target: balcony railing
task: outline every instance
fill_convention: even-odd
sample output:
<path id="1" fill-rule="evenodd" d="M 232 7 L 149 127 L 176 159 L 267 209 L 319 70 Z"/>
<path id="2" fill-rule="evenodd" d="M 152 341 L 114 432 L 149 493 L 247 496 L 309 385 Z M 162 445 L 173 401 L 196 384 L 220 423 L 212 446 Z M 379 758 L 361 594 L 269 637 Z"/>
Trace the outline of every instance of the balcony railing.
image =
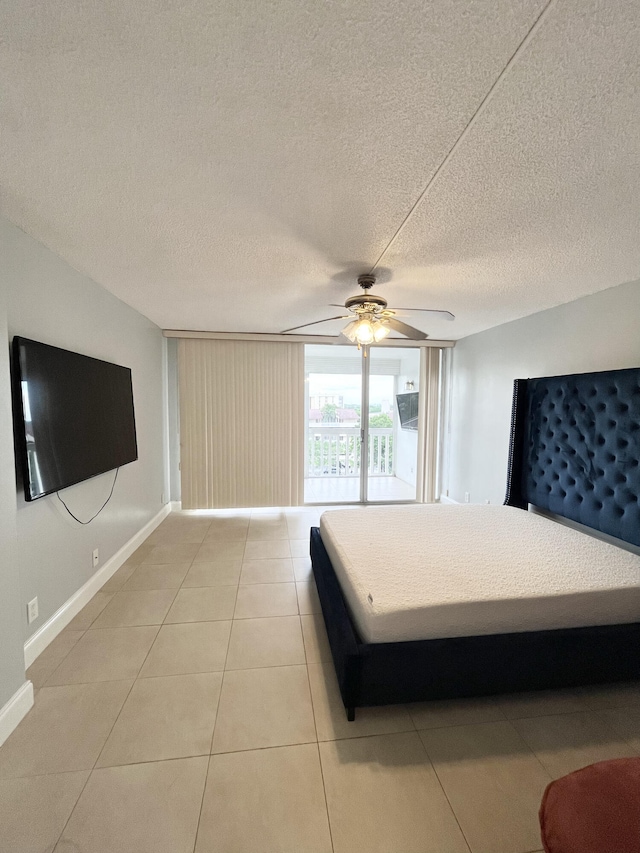
<path id="1" fill-rule="evenodd" d="M 360 476 L 361 453 L 360 427 L 345 427 L 339 424 L 317 424 L 308 426 L 306 466 L 305 477 Z M 393 476 L 393 428 L 373 428 L 369 430 L 368 475 Z"/>

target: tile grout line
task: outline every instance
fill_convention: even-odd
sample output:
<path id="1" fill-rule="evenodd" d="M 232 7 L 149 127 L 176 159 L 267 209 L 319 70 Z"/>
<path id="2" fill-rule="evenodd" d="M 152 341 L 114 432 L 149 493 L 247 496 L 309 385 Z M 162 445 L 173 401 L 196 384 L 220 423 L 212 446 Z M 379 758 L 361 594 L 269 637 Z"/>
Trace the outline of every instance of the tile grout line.
<path id="1" fill-rule="evenodd" d="M 99 759 L 101 753 L 107 740 L 111 733 L 126 701 L 132 690 L 135 683 L 135 678 L 132 683 L 131 687 L 127 694 L 112 726 L 99 753 L 95 760 L 93 766 L 89 770 L 87 777 L 84 784 L 77 797 L 67 819 L 64 824 L 55 842 L 54 849 L 57 847 L 66 829 L 68 824 L 76 809 L 79 801 L 87 786 L 95 768 L 95 765 Z M 96 616 L 89 625 L 87 629 L 83 632 L 83 636 L 90 630 L 93 624 L 96 620 L 100 614 L 97 614 Z M 45 686 L 51 677 L 52 677 L 59 667 L 56 667 L 49 677 L 43 686 Z M 96 592 L 90 601 L 102 590 L 102 588 Z M 65 661 L 67 656 L 60 662 L 59 666 Z M 68 654 L 69 654 L 77 644 L 76 642 Z M 41 775 L 57 775 L 55 774 L 38 774 Z M 86 682 L 89 683 L 104 683 L 102 682 Z M 65 685 L 55 685 L 58 686 L 67 686 Z M 88 604 L 91 602 L 87 602 L 87 606 Z M 79 638 L 78 643 L 81 638 Z"/>
<path id="2" fill-rule="evenodd" d="M 331 821 L 329 811 L 324 772 L 320 750 L 320 743 L 318 736 L 315 706 L 313 699 L 313 693 L 311 687 L 311 682 L 307 657 L 306 645 L 304 641 L 304 633 L 302 630 L 302 623 L 300 623 L 303 640 L 303 646 L 305 653 L 305 668 L 307 676 L 307 681 L 312 714 L 314 722 L 314 729 L 316 736 L 316 746 L 321 776 L 326 813 L 332 851 L 335 851 Z"/>
<path id="3" fill-rule="evenodd" d="M 156 626 L 139 626 L 142 627 L 158 627 L 156 634 L 141 664 L 128 692 L 112 725 L 99 753 L 92 767 L 87 781 L 90 779 L 103 752 L 107 742 L 113 731 L 131 694 L 136 683 L 139 679 L 142 669 L 148 658 L 160 632 L 163 622 Z M 137 626 L 123 626 L 126 627 L 139 627 Z M 175 594 L 172 602 L 175 600 Z M 169 612 L 170 606 L 166 613 Z"/>
<path id="4" fill-rule="evenodd" d="M 320 750 L 320 742 L 316 741 L 316 746 L 321 776 L 327 821 L 329 832 L 331 847 L 332 851 L 335 853 L 335 846 L 333 840 L 333 833 L 331 825 L 331 820 L 329 812 L 328 802 L 324 772 Z M 314 712 L 314 726 L 315 724 L 315 710 Z"/>
<path id="5" fill-rule="evenodd" d="M 47 678 L 45 682 L 41 687 L 54 686 L 63 686 L 61 685 L 49 685 L 48 683 L 51 678 L 55 675 L 55 673 L 64 662 L 84 636 L 89 630 L 101 630 L 99 629 L 93 629 L 93 626 L 102 613 L 111 602 L 115 596 L 120 590 L 114 592 L 112 598 L 98 614 L 94 618 L 90 623 L 88 627 L 82 631 L 82 635 L 74 645 L 65 656 L 54 669 Z M 92 597 L 87 603 L 84 607 L 87 607 L 99 593 L 103 591 L 103 588 L 100 588 Z M 43 651 L 33 663 L 34 663 L 46 652 L 46 648 Z M 68 624 L 58 636 L 62 635 L 65 630 L 69 630 Z M 138 626 L 141 627 L 156 627 L 154 626 Z M 125 627 L 139 627 L 137 626 L 122 626 Z M 133 569 L 135 573 L 135 571 L 139 566 Z M 112 679 L 115 680 L 123 680 L 121 679 Z M 90 681 L 85 683 L 91 683 Z"/>
<path id="6" fill-rule="evenodd" d="M 254 746 L 247 748 L 226 750 L 217 753 L 201 752 L 188 755 L 155 758 L 110 764 L 103 767 L 84 768 L 72 770 L 58 770 L 42 773 L 35 773 L 22 776 L 8 777 L 0 781 L 7 782 L 40 778 L 44 777 L 86 772 L 90 774 L 94 771 L 106 770 L 117 767 L 124 767 L 160 763 L 171 761 L 181 761 L 193 758 L 202 758 L 213 757 L 217 755 L 233 755 L 248 752 L 288 748 L 293 746 L 330 744 L 348 740 L 359 740 L 413 733 L 413 730 L 406 730 L 376 734 L 354 735 L 343 738 L 334 738 L 326 740 L 308 740 L 282 744 L 273 744 L 265 746 Z"/>
<path id="7" fill-rule="evenodd" d="M 209 775 L 213 754 L 213 741 L 218 721 L 218 715 L 224 682 L 224 676 L 230 643 L 233 621 L 233 617 L 230 621 L 230 626 L 225 655 L 220 686 L 216 708 L 214 722 L 209 743 L 209 753 L 207 761 L 207 766 L 200 807 L 196 828 L 193 847 L 193 853 L 195 853 L 197 844 L 205 798 L 209 782 Z M 234 613 L 235 611 L 235 601 L 234 603 Z"/>
<path id="8" fill-rule="evenodd" d="M 231 637 L 233 630 L 233 624 L 234 620 L 232 617 L 231 623 L 223 667 L 222 674 L 222 678 L 216 711 L 216 715 L 210 743 L 210 756 L 213 755 L 213 744 L 216 730 L 218 723 L 218 714 L 223 691 L 225 683 L 225 676 L 227 671 L 226 667 L 228 658 L 231 641 Z M 234 604 L 234 614 L 237 604 L 237 594 L 236 596 L 236 601 Z"/>
<path id="9" fill-rule="evenodd" d="M 88 774 L 87 778 L 77 799 L 67 819 L 61 832 L 56 841 L 54 849 L 54 853 L 77 807 L 81 797 L 88 784 L 91 779 L 97 763 L 112 732 L 132 691 L 137 679 L 134 678 L 114 721 L 108 732 L 103 744 L 98 753 Z M 102 682 L 88 682 L 91 683 L 104 683 Z"/>
<path id="10" fill-rule="evenodd" d="M 75 647 L 89 630 L 91 630 L 96 620 L 98 619 L 102 612 L 102 609 L 93 619 L 85 629 L 73 629 L 69 627 L 70 623 L 56 636 L 61 636 L 65 631 L 72 630 L 77 630 L 81 631 L 82 635 L 71 648 L 67 653 L 59 662 L 54 668 L 52 672 L 48 675 L 43 685 L 39 689 L 49 686 L 63 686 L 61 685 L 48 685 L 49 680 L 53 677 L 55 673 L 62 664 L 71 653 Z M 85 609 L 95 598 L 99 593 L 103 592 L 103 586 L 100 589 L 96 591 L 89 601 L 87 603 L 83 609 Z M 32 667 L 46 652 L 48 647 L 41 652 L 31 665 Z M 103 609 L 104 611 L 110 602 L 109 600 Z M 113 593 L 112 599 L 117 593 L 119 590 Z M 134 568 L 134 572 L 138 568 L 140 564 Z M 109 582 L 112 579 L 110 578 L 105 584 Z M 80 614 L 76 614 L 75 618 Z M 109 594 L 108 592 L 105 594 Z M 57 637 L 53 640 L 57 639 Z"/>
<path id="11" fill-rule="evenodd" d="M 538 756 L 533 749 L 516 728 L 512 720 L 507 719 L 507 722 L 512 730 L 533 756 L 544 772 L 549 777 L 549 781 L 553 781 L 550 771 L 546 768 Z"/>
<path id="12" fill-rule="evenodd" d="M 84 784 L 82 787 L 65 823 L 56 839 L 52 849 L 54 853 L 57 848 L 71 819 L 76 809 L 82 795 L 88 784 L 94 769 L 90 769 Z"/>
<path id="13" fill-rule="evenodd" d="M 147 764 L 158 764 L 168 762 L 188 760 L 198 758 L 208 758 L 210 753 L 204 752 L 200 752 L 194 754 L 179 756 L 173 756 L 166 758 L 153 758 L 141 760 L 136 760 L 125 763 L 122 762 L 94 768 L 97 771 Z M 42 773 L 24 777 L 14 777 L 11 779 L 1 781 L 9 781 L 36 778 L 41 778 L 46 776 L 61 775 L 84 772 L 94 772 L 86 768 L 83 770 L 61 771 L 56 771 L 52 773 Z"/>
<path id="14" fill-rule="evenodd" d="M 603 716 L 602 712 L 611 711 L 621 711 L 625 712 L 629 710 L 633 710 L 633 708 L 626 707 L 622 708 L 601 709 L 598 711 L 591 711 L 607 728 L 610 731 L 623 741 L 635 755 L 639 755 L 640 751 L 627 739 L 627 737 L 617 730 L 614 724 L 608 722 Z"/>
<path id="15" fill-rule="evenodd" d="M 53 677 L 59 668 L 71 653 L 77 644 L 87 632 L 90 629 L 85 629 L 82 633 L 82 635 L 54 668 L 39 689 L 49 686 L 57 686 L 55 685 L 48 685 L 49 680 Z M 46 648 L 33 662 L 31 665 L 32 667 L 46 651 Z M 61 636 L 65 629 L 57 636 Z"/>
<path id="16" fill-rule="evenodd" d="M 156 677 L 161 678 L 171 676 L 141 676 L 140 674 L 157 640 L 166 618 L 174 602 L 181 586 L 175 592 L 161 625 L 147 626 L 121 626 L 124 627 L 157 627 L 158 630 L 138 670 L 138 674 L 134 677 L 133 682 L 111 727 L 103 745 L 89 773 L 86 785 L 91 777 L 113 731 L 135 686 L 138 681 Z M 126 767 L 135 764 L 145 764 L 150 762 L 143 761 L 139 762 L 131 762 L 121 765 L 108 765 L 109 767 L 116 766 Z M 175 760 L 179 760 L 184 758 L 197 757 L 195 756 L 180 756 L 174 759 L 156 759 L 156 761 Z M 65 825 L 65 829 L 78 803 L 78 799 Z M 197 675 L 206 673 L 178 673 L 178 675 Z M 213 729 L 211 735 L 211 740 L 209 746 L 209 758 L 211 754 L 211 744 L 213 740 Z M 222 692 L 222 685 L 221 683 L 218 699 L 218 706 L 220 702 L 220 695 Z M 85 682 L 88 683 L 105 683 L 103 682 Z M 216 707 L 216 722 L 217 720 L 217 705 Z M 215 620 L 218 621 L 230 621 L 228 620 Z M 172 624 L 183 624 L 181 623 L 169 623 Z M 123 679 L 112 679 L 115 680 L 125 680 Z M 193 559 L 189 565 L 191 567 Z M 58 844 L 62 835 L 58 839 Z M 207 765 L 207 774 L 208 772 L 208 763 Z M 205 778 L 205 787 L 206 785 L 206 776 Z"/>
<path id="17" fill-rule="evenodd" d="M 212 757 L 211 751 L 207 758 L 207 765 L 200 806 L 195 832 L 192 853 L 195 853 L 197 845 L 200 826 L 204 804 L 206 794 L 209 782 L 209 775 Z M 216 722 L 217 720 L 217 708 L 216 710 Z M 214 731 L 215 729 L 215 723 L 214 725 Z M 213 738 L 213 732 L 212 734 L 212 740 Z"/>
<path id="18" fill-rule="evenodd" d="M 440 778 L 436 768 L 431 759 L 428 751 L 421 736 L 419 730 L 416 730 L 427 760 L 433 771 L 438 784 L 448 804 L 455 821 L 459 828 L 464 841 L 468 848 L 469 853 L 473 853 L 471 845 L 463 829 L 459 819 Z"/>
<path id="19" fill-rule="evenodd" d="M 117 715 L 112 725 L 92 768 L 91 773 L 96 769 L 96 766 L 113 731 L 132 692 L 136 684 L 140 677 L 140 673 L 157 639 L 161 626 L 158 626 L 158 630 L 139 668 L 136 676 L 134 676 L 133 682 Z"/>

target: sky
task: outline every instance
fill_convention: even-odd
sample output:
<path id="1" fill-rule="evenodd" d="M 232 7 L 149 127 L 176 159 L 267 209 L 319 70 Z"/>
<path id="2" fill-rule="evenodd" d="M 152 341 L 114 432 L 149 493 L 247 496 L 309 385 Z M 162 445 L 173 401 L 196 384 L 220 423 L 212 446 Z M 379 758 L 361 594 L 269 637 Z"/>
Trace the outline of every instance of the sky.
<path id="1" fill-rule="evenodd" d="M 343 375 L 311 374 L 309 378 L 309 396 L 324 395 L 342 395 L 345 406 L 349 406 L 355 404 L 359 405 L 361 401 L 361 390 L 360 377 L 356 375 Z M 393 376 L 370 376 L 370 403 L 379 403 L 383 400 L 391 401 L 393 397 Z"/>

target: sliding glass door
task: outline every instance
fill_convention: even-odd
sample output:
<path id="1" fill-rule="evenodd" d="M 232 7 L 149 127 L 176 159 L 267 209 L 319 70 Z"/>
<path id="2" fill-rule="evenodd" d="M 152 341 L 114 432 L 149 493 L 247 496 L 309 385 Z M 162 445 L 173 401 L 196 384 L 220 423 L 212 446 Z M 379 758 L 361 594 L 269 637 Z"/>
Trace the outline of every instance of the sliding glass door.
<path id="1" fill-rule="evenodd" d="M 304 497 L 305 503 L 356 503 L 362 501 L 361 476 L 362 430 L 362 372 L 361 357 L 358 348 L 317 345 L 305 346 L 305 464 Z"/>
<path id="2" fill-rule="evenodd" d="M 305 349 L 305 446 L 304 503 L 331 504 L 412 501 L 417 499 L 419 447 L 421 424 L 418 414 L 421 357 L 419 348 L 374 347 L 365 357 L 357 348 L 326 345 L 307 345 Z"/>
<path id="3" fill-rule="evenodd" d="M 366 378 L 366 420 L 364 434 L 367 463 L 364 469 L 364 501 L 371 502 L 415 501 L 417 496 L 418 442 L 420 431 L 418 412 L 420 377 L 420 348 L 389 348 L 377 347 L 371 349 L 364 363 Z"/>

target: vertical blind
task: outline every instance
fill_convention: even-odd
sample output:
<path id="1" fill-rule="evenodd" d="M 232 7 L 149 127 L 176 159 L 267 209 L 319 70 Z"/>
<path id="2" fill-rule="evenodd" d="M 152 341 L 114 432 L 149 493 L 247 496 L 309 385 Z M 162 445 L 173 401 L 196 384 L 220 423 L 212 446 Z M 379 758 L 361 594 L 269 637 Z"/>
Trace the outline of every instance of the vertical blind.
<path id="1" fill-rule="evenodd" d="M 421 427 L 423 439 L 419 449 L 422 458 L 419 462 L 419 470 L 422 475 L 419 479 L 418 486 L 418 499 L 424 502 L 431 503 L 435 501 L 437 496 L 437 468 L 438 460 L 440 400 L 441 394 L 441 368 L 442 350 L 435 348 L 422 348 L 421 353 L 421 382 L 420 386 L 421 396 L 424 401 L 422 412 L 423 421 Z"/>
<path id="2" fill-rule="evenodd" d="M 178 346 L 180 413 L 182 506 L 186 509 L 265 506 L 296 506 L 303 501 L 304 414 L 304 360 L 303 345 L 299 343 L 190 339 L 180 339 Z"/>

